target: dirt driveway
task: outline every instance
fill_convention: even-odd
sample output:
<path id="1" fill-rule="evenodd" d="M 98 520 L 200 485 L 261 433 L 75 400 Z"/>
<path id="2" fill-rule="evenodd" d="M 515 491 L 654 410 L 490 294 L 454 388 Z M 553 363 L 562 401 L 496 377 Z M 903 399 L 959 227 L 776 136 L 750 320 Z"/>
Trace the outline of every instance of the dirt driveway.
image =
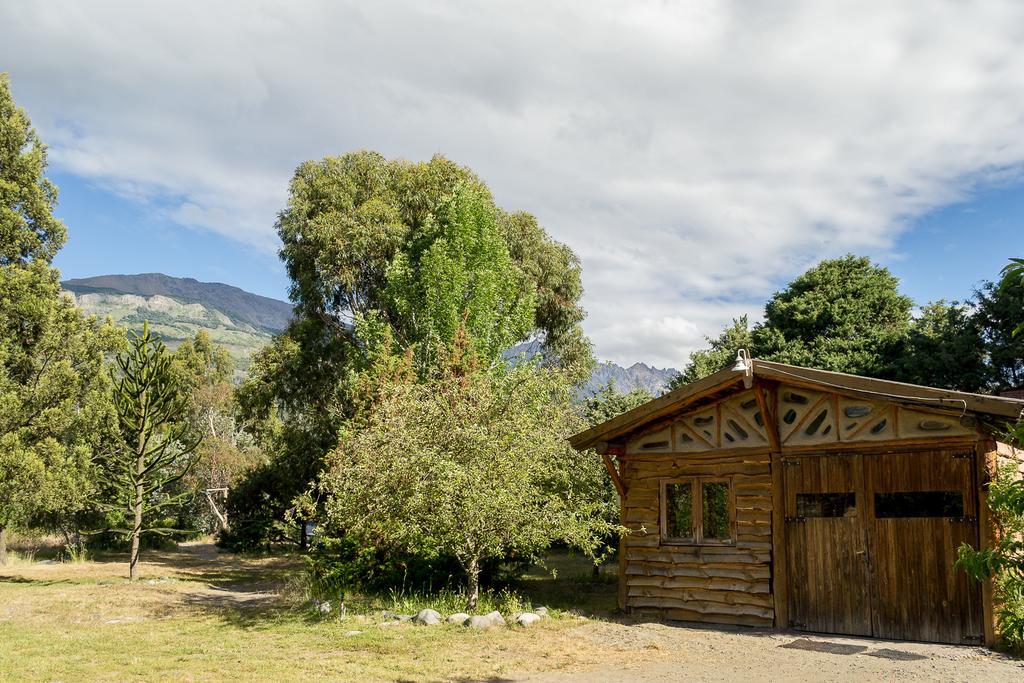
<path id="1" fill-rule="evenodd" d="M 752 631 L 739 632 L 653 623 L 621 624 L 592 622 L 579 627 L 577 633 L 581 639 L 604 644 L 623 653 L 622 666 L 593 668 L 585 671 L 544 673 L 517 679 L 537 683 L 615 683 L 629 681 L 667 682 L 672 681 L 895 681 L 916 680 L 939 681 L 1024 681 L 1024 662 L 976 647 L 814 636 Z"/>

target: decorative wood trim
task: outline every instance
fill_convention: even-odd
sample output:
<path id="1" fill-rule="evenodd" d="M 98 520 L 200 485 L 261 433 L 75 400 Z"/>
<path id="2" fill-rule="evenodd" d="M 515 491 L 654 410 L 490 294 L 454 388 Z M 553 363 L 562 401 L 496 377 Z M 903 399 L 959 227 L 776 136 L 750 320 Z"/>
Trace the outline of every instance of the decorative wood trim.
<path id="1" fill-rule="evenodd" d="M 686 432 L 697 439 L 701 442 L 707 445 L 708 449 L 716 449 L 716 446 L 701 434 L 684 422 L 678 421 L 677 423 L 679 427 L 683 428 Z"/>
<path id="2" fill-rule="evenodd" d="M 829 400 L 829 394 L 825 394 L 810 407 L 802 418 L 796 422 L 783 439 L 783 444 L 795 435 L 798 430 L 810 419 L 812 415 L 816 413 L 821 406 L 823 404 Z"/>
<path id="3" fill-rule="evenodd" d="M 1019 400 L 948 390 L 821 370 L 800 367 L 754 359 L 754 376 L 759 375 L 789 384 L 801 383 L 819 391 L 837 391 L 841 393 L 868 394 L 864 397 L 921 407 L 950 408 L 952 402 L 966 402 L 968 411 L 1017 418 L 1024 403 Z M 902 396 L 916 396 L 925 399 L 942 399 L 950 402 L 943 404 L 926 400 L 919 402 L 890 398 L 879 394 L 892 394 Z M 963 410 L 957 405 L 956 413 L 960 414 Z"/>
<path id="4" fill-rule="evenodd" d="M 964 412 L 955 404 L 964 403 L 968 411 L 994 416 L 1018 418 L 1024 401 L 945 390 L 794 366 L 754 359 L 753 377 L 784 382 L 788 385 L 805 387 L 818 391 L 828 391 L 877 401 L 885 401 L 936 412 L 945 410 L 958 415 Z M 688 405 L 740 385 L 744 379 L 730 369 L 725 369 L 689 385 L 680 388 L 569 438 L 574 448 L 581 450 L 588 448 L 598 441 L 615 439 L 643 424 L 685 409 Z"/>
<path id="5" fill-rule="evenodd" d="M 873 425 L 878 424 L 879 419 L 890 422 L 894 421 L 893 406 L 884 406 L 878 415 L 871 414 L 865 418 L 864 422 L 855 430 L 849 436 L 849 442 L 855 441 L 863 432 Z M 893 432 L 895 435 L 895 426 Z"/>
<path id="6" fill-rule="evenodd" d="M 841 419 L 839 413 L 839 402 L 840 396 L 836 393 L 832 393 L 831 396 L 832 420 L 832 424 L 836 437 L 836 441 L 842 441 Z"/>
<path id="7" fill-rule="evenodd" d="M 678 411 L 685 405 L 727 389 L 742 382 L 742 377 L 730 369 L 726 369 L 662 396 L 569 438 L 570 443 L 579 450 L 587 448 L 597 441 L 610 439 L 625 433 L 638 425 Z"/>
<path id="8" fill-rule="evenodd" d="M 716 425 L 716 445 L 721 448 L 722 444 L 722 403 L 720 402 L 715 405 Z"/>
<path id="9" fill-rule="evenodd" d="M 755 397 L 758 403 L 758 407 L 765 425 L 765 432 L 767 433 L 769 445 L 773 452 L 777 452 L 781 450 L 781 443 L 779 432 L 778 421 L 774 411 L 769 409 L 768 405 L 761 382 L 755 382 L 754 387 Z"/>

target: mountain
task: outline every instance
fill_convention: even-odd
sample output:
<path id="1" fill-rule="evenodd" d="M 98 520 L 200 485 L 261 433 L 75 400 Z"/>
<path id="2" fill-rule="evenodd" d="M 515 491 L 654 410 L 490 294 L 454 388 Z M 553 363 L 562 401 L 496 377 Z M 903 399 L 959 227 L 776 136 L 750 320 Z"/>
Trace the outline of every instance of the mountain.
<path id="1" fill-rule="evenodd" d="M 635 389 L 643 389 L 655 397 L 667 391 L 669 383 L 679 372 L 673 368 L 660 369 L 638 362 L 626 368 L 611 362 L 601 362 L 595 365 L 590 378 L 583 388 L 583 394 L 592 394 L 613 380 L 616 391 L 626 393 Z"/>
<path id="2" fill-rule="evenodd" d="M 65 289 L 76 294 L 95 293 L 129 294 L 145 297 L 160 296 L 169 297 L 184 303 L 199 303 L 216 309 L 238 322 L 275 334 L 283 330 L 287 325 L 292 315 L 292 305 L 283 301 L 250 293 L 237 287 L 221 283 L 204 283 L 191 278 L 177 278 L 158 273 L 149 273 L 136 275 L 109 275 L 67 280 L 62 283 Z"/>
<path id="3" fill-rule="evenodd" d="M 157 273 L 134 275 L 108 275 L 63 281 L 62 288 L 73 295 L 77 305 L 88 313 L 111 317 L 116 324 L 132 329 L 140 329 L 145 320 L 171 349 L 203 328 L 215 342 L 227 348 L 241 371 L 247 369 L 253 353 L 267 344 L 273 336 L 285 328 L 292 315 L 292 306 L 286 302 L 253 294 L 236 287 L 220 283 L 205 283 L 189 278 L 177 278 Z"/>
<path id="4" fill-rule="evenodd" d="M 669 383 L 679 372 L 673 368 L 660 369 L 638 362 L 626 368 L 609 361 L 604 361 L 596 364 L 589 379 L 577 392 L 577 398 L 587 397 L 594 394 L 610 382 L 614 382 L 614 388 L 619 393 L 627 393 L 635 389 L 643 389 L 656 398 L 667 390 Z M 517 345 L 505 353 L 505 358 L 513 359 L 523 356 L 531 358 L 542 350 L 538 341 L 530 341 Z"/>
<path id="5" fill-rule="evenodd" d="M 250 293 L 236 287 L 220 283 L 204 283 L 191 278 L 177 278 L 158 273 L 134 275 L 110 275 L 64 280 L 62 286 L 85 312 L 103 317 L 110 316 L 116 324 L 132 329 L 140 329 L 145 320 L 171 349 L 203 328 L 215 342 L 227 348 L 241 371 L 247 370 L 252 355 L 286 327 L 292 315 L 292 305 L 286 302 Z M 580 391 L 580 395 L 590 395 L 613 379 L 617 390 L 624 393 L 641 387 L 656 396 L 664 392 L 677 370 L 654 368 L 639 362 L 627 368 L 607 361 L 596 365 L 590 380 Z M 540 351 L 535 341 L 516 346 L 507 353 L 508 358 L 523 355 L 531 356 Z"/>

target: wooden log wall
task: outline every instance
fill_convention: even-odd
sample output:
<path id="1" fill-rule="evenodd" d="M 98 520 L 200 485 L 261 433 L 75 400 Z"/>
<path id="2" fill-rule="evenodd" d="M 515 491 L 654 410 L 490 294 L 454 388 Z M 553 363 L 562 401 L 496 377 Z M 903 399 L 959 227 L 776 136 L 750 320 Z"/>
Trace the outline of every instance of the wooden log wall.
<path id="1" fill-rule="evenodd" d="M 625 455 L 621 457 L 621 471 L 627 493 L 623 502 L 624 524 L 633 531 L 624 541 L 625 560 L 622 564 L 626 607 L 635 613 L 647 613 L 667 619 L 771 627 L 774 619 L 773 599 L 771 594 L 772 488 L 769 451 L 765 449 L 752 452 L 731 453 Z M 660 485 L 663 478 L 692 477 L 731 477 L 736 510 L 736 542 L 732 545 L 684 545 L 662 542 L 660 524 Z"/>

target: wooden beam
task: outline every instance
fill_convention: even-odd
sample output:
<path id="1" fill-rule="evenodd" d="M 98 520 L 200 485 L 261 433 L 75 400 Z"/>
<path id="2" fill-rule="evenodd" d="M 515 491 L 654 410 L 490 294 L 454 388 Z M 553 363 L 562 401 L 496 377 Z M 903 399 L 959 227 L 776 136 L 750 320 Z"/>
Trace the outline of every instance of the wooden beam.
<path id="1" fill-rule="evenodd" d="M 788 602 L 788 557 L 785 533 L 785 513 L 786 497 L 784 485 L 782 454 L 777 451 L 771 454 L 772 500 L 772 588 L 776 629 L 789 629 Z"/>
<path id="2" fill-rule="evenodd" d="M 997 470 L 998 462 L 997 442 L 990 438 L 978 442 L 976 452 L 978 495 L 979 549 L 983 550 L 994 547 L 998 541 L 996 529 L 988 505 L 988 485 Z M 991 647 L 996 643 L 996 624 L 994 610 L 994 593 L 992 579 L 982 581 L 982 619 L 984 642 L 986 646 Z"/>
<path id="3" fill-rule="evenodd" d="M 777 418 L 773 411 L 769 409 L 768 403 L 764 394 L 764 390 L 761 382 L 755 382 L 754 388 L 756 400 L 765 425 L 765 429 L 767 433 L 770 447 L 773 452 L 781 452 L 781 443 Z"/>
<path id="4" fill-rule="evenodd" d="M 606 468 L 619 495 L 620 499 L 624 499 L 626 495 L 626 489 L 621 479 L 619 472 L 611 458 L 606 451 L 601 454 L 602 460 Z"/>

